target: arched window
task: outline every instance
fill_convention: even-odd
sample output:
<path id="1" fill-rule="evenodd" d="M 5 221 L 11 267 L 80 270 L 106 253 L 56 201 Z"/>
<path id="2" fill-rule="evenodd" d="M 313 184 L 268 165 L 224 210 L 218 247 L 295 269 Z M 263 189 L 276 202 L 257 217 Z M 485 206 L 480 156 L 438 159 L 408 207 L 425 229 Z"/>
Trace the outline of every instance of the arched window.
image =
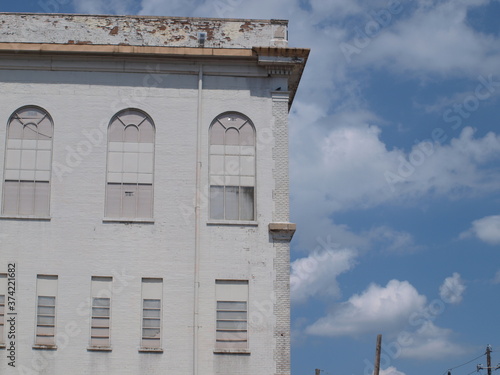
<path id="1" fill-rule="evenodd" d="M 8 123 L 5 157 L 2 215 L 25 216 L 49 216 L 50 200 L 50 183 L 52 159 L 53 129 L 53 123 L 51 117 L 44 109 L 33 106 L 26 106 L 15 111 L 11 116 Z"/>
<path id="2" fill-rule="evenodd" d="M 234 220 L 251 221 L 255 220 L 255 205 L 254 201 L 255 185 L 255 129 L 249 118 L 238 113 L 226 113 L 219 116 L 212 122 L 209 133 L 210 151 L 210 218 L 218 220 Z"/>
<path id="3" fill-rule="evenodd" d="M 107 173 L 106 203 L 105 216 L 109 218 L 153 218 L 153 180 L 155 128 L 152 120 L 149 116 L 139 110 L 127 109 L 116 114 L 112 119 L 108 128 L 108 150 Z"/>

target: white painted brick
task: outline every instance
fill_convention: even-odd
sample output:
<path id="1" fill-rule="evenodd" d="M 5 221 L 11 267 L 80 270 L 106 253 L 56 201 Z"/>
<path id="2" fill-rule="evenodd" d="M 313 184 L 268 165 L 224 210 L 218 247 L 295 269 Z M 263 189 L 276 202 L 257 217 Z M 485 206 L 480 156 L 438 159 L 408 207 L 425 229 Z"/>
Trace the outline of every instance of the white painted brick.
<path id="1" fill-rule="evenodd" d="M 198 77 L 190 74 L 162 74 L 160 83 L 154 87 L 144 87 L 146 73 L 39 70 L 26 68 L 38 61 L 44 66 L 46 59 L 30 56 L 29 62 L 18 55 L 16 59 L 27 69 L 0 69 L 0 123 L 6 124 L 14 110 L 26 105 L 37 105 L 49 112 L 54 121 L 54 137 L 50 221 L 0 219 L 0 273 L 6 272 L 8 262 L 17 262 L 17 315 L 16 365 L 35 370 L 40 374 L 61 375 L 74 368 L 83 374 L 163 374 L 167 368 L 173 373 L 188 374 L 193 372 L 193 340 L 195 221 Z M 225 76 L 223 67 L 218 74 L 204 76 L 202 98 L 200 244 L 199 291 L 199 328 L 198 368 L 201 375 L 270 374 L 290 375 L 289 242 L 285 240 L 270 241 L 268 224 L 275 221 L 286 222 L 289 218 L 288 187 L 288 103 L 273 101 L 270 93 L 277 82 L 286 88 L 286 78 L 268 78 L 267 73 L 255 77 Z M 113 115 L 124 108 L 135 108 L 145 111 L 154 121 L 156 129 L 154 181 L 154 223 L 116 223 L 103 221 L 104 215 L 107 152 L 106 129 Z M 208 225 L 208 127 L 215 117 L 226 111 L 241 112 L 253 121 L 257 135 L 256 170 L 256 225 Z M 213 354 L 215 340 L 215 279 L 245 279 L 249 281 L 249 356 Z M 141 313 L 141 277 L 163 277 L 163 354 L 139 353 Z M 33 350 L 35 324 L 36 274 L 58 274 L 57 319 L 58 351 Z M 89 344 L 90 282 L 92 276 L 113 276 L 111 352 L 86 351 Z M 4 165 L 6 132 L 4 126 L 0 131 L 0 165 Z M 0 373 L 9 373 L 4 349 L 0 349 Z M 178 63 L 179 71 L 189 71 L 193 66 Z M 149 62 L 137 60 L 135 64 L 145 69 Z"/>

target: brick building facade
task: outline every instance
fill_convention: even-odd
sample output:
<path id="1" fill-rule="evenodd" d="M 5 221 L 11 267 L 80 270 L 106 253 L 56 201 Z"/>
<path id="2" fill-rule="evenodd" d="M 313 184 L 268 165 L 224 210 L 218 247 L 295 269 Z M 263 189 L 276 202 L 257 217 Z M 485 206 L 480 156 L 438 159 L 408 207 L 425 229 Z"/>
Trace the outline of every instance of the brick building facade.
<path id="1" fill-rule="evenodd" d="M 0 164 L 2 168 L 0 232 L 0 373 L 5 374 L 155 374 L 166 373 L 211 375 L 290 374 L 289 244 L 296 227 L 289 220 L 288 161 L 288 113 L 309 53 L 307 49 L 288 48 L 286 20 L 252 20 L 28 14 L 0 14 Z"/>

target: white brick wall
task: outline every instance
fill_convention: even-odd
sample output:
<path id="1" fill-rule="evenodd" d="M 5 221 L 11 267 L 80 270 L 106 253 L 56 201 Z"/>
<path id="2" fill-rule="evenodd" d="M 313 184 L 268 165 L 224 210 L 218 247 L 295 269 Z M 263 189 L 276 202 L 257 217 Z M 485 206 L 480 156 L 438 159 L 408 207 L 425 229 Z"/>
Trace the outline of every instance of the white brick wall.
<path id="1" fill-rule="evenodd" d="M 276 375 L 290 375 L 290 280 L 289 276 L 290 262 L 290 239 L 281 239 L 273 238 L 275 255 L 274 263 L 275 279 L 274 283 L 276 296 L 274 307 L 274 313 L 276 317 L 276 323 L 274 335 L 276 342 L 275 354 L 276 366 Z M 273 218 L 275 222 L 289 222 L 289 188 L 288 165 L 288 93 L 273 92 L 273 116 L 275 120 L 274 134 L 275 144 L 273 151 L 274 168 L 273 172 L 276 183 L 273 194 L 275 207 Z"/>
<path id="2" fill-rule="evenodd" d="M 54 120 L 54 145 L 50 221 L 0 219 L 0 272 L 6 272 L 8 262 L 15 261 L 17 266 L 17 312 L 16 366 L 29 373 L 57 375 L 76 370 L 78 374 L 163 374 L 165 369 L 178 374 L 192 374 L 193 359 L 194 245 L 194 213 L 197 124 L 198 76 L 185 74 L 156 74 L 154 87 L 144 87 L 147 73 L 92 72 L 27 70 L 0 70 L 0 124 L 6 124 L 12 112 L 23 105 L 38 105 L 48 111 Z M 262 77 L 226 76 L 206 76 L 203 81 L 202 106 L 202 197 L 208 197 L 208 128 L 213 118 L 224 111 L 238 111 L 250 117 L 257 129 L 257 225 L 208 225 L 206 198 L 201 201 L 200 262 L 199 364 L 200 374 L 289 374 L 289 242 L 269 241 L 268 222 L 288 220 L 287 101 L 273 102 L 270 92 L 277 80 Z M 141 109 L 150 115 L 156 126 L 154 192 L 154 223 L 111 223 L 103 221 L 106 166 L 106 128 L 114 113 L 129 107 Z M 215 330 L 215 279 L 249 279 L 249 355 L 214 354 Z M 111 352 L 87 352 L 89 340 L 89 301 L 91 276 L 113 276 Z M 58 274 L 57 320 L 58 346 L 57 351 L 33 350 L 35 318 L 36 274 Z M 163 277 L 163 354 L 140 353 L 141 277 Z M 6 350 L 0 348 L 0 374 L 16 373 L 7 365 Z M 0 130 L 0 166 L 4 163 L 5 125 Z"/>

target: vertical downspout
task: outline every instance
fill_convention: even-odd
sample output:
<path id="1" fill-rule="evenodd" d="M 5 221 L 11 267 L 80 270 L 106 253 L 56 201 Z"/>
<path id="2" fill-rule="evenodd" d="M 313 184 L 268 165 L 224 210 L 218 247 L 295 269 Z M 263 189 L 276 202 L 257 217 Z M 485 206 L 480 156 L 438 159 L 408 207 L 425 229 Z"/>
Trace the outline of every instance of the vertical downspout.
<path id="1" fill-rule="evenodd" d="M 194 265 L 194 301 L 193 324 L 193 375 L 198 375 L 198 353 L 199 306 L 199 290 L 200 278 L 199 274 L 200 252 L 200 233 L 201 215 L 200 211 L 201 191 L 201 169 L 202 165 L 201 160 L 201 145 L 203 124 L 202 123 L 202 100 L 203 78 L 203 67 L 200 63 L 198 77 L 197 131 L 196 154 L 196 180 L 195 215 L 195 234 Z"/>

